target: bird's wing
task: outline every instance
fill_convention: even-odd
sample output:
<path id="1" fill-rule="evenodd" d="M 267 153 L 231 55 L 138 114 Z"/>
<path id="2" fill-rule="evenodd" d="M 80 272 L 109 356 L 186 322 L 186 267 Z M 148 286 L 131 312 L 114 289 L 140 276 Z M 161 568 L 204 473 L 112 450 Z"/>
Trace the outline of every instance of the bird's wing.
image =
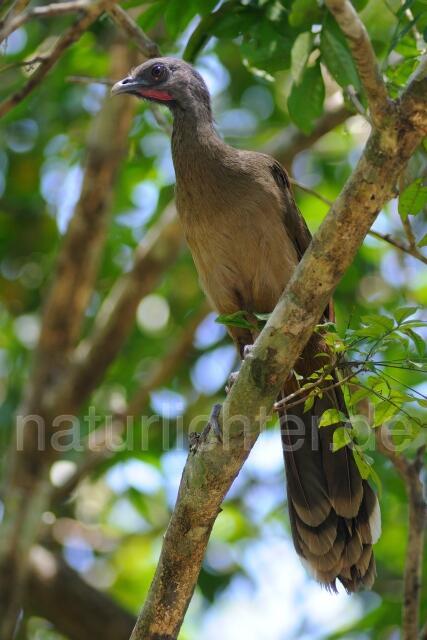
<path id="1" fill-rule="evenodd" d="M 285 170 L 277 161 L 273 161 L 270 167 L 271 172 L 275 181 L 282 193 L 285 203 L 285 209 L 283 219 L 284 224 L 288 234 L 294 244 L 300 260 L 311 242 L 311 234 L 304 219 L 297 206 L 293 197 L 292 191 L 289 179 Z"/>
<path id="2" fill-rule="evenodd" d="M 296 204 L 293 196 L 290 182 L 286 171 L 278 162 L 273 160 L 270 169 L 271 173 L 283 196 L 285 204 L 283 219 L 284 225 L 290 238 L 295 247 L 300 260 L 310 244 L 312 236 L 304 219 Z M 332 299 L 325 311 L 325 319 L 332 322 L 336 319 L 335 318 Z"/>

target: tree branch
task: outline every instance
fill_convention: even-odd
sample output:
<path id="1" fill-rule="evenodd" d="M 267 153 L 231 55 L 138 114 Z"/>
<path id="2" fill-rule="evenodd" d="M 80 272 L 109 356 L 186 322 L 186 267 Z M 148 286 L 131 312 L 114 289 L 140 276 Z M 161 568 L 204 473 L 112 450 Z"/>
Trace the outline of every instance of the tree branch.
<path id="1" fill-rule="evenodd" d="M 97 637 L 106 640 L 127 640 L 135 623 L 135 617 L 126 611 L 107 595 L 90 586 L 60 558 L 41 546 L 36 546 L 31 549 L 30 563 L 29 588 L 24 608 L 34 614 L 44 617 L 54 625 L 57 631 L 65 635 L 70 640 L 92 640 Z"/>
<path id="2" fill-rule="evenodd" d="M 419 615 L 421 591 L 421 585 L 425 530 L 427 522 L 427 504 L 424 493 L 424 488 L 421 478 L 422 471 L 424 467 L 425 446 L 419 448 L 413 461 L 409 460 L 398 452 L 393 444 L 391 434 L 386 426 L 376 429 L 376 440 L 379 451 L 390 460 L 403 480 L 408 498 L 408 538 L 404 576 L 402 619 L 402 640 L 418 640 L 420 620 Z"/>
<path id="3" fill-rule="evenodd" d="M 108 12 L 111 18 L 124 33 L 131 39 L 146 58 L 152 58 L 161 56 L 160 50 L 157 44 L 148 37 L 145 33 L 126 11 L 119 5 L 114 5 Z"/>
<path id="4" fill-rule="evenodd" d="M 366 30 L 356 11 L 349 0 L 325 0 L 326 5 L 333 15 L 348 41 L 368 102 L 372 124 L 378 129 L 385 123 L 391 112 L 392 104 L 379 68 L 372 45 Z"/>
<path id="5" fill-rule="evenodd" d="M 4 609 L 0 625 L 2 639 L 7 640 L 12 634 L 25 581 L 28 554 L 39 527 L 39 518 L 49 499 L 50 488 L 47 479 L 47 468 L 51 460 L 50 440 L 52 413 L 48 408 L 53 388 L 67 369 L 69 354 L 78 337 L 85 308 L 93 288 L 100 254 L 105 239 L 106 221 L 118 168 L 126 150 L 133 107 L 128 100 L 119 105 L 108 99 L 93 123 L 88 142 L 85 177 L 81 196 L 69 228 L 58 262 L 56 274 L 45 306 L 35 364 L 26 391 L 26 395 L 18 413 L 23 416 L 35 416 L 43 421 L 43 430 L 33 424 L 27 425 L 21 433 L 17 432 L 8 461 L 7 477 L 4 485 L 5 523 L 0 548 L 0 604 Z M 112 55 L 114 65 L 120 65 L 118 72 L 128 68 L 130 61 L 126 54 Z M 12 590 L 7 577 L 11 570 L 16 577 Z"/>
<path id="6" fill-rule="evenodd" d="M 40 369 L 57 370 L 64 362 L 79 337 L 85 310 L 92 293 L 105 240 L 112 198 L 119 168 L 128 148 L 128 134 L 131 126 L 134 106 L 130 100 L 126 100 L 117 105 L 107 96 L 100 111 L 94 119 L 87 138 L 87 150 L 81 194 L 68 228 L 58 259 L 53 282 L 45 303 L 37 352 L 37 363 L 33 375 L 33 401 L 28 401 L 32 408 L 39 403 L 46 380 Z M 133 60 L 122 45 L 112 47 L 112 73 L 121 74 L 126 67 L 130 66 Z"/>
<path id="7" fill-rule="evenodd" d="M 323 136 L 347 120 L 352 114 L 346 107 L 342 106 L 335 110 L 326 112 L 316 123 L 312 132 L 307 135 L 302 132 L 292 125 L 287 128 L 264 146 L 263 151 L 273 156 L 284 166 L 289 170 L 295 156 L 302 151 L 309 148 Z"/>
<path id="8" fill-rule="evenodd" d="M 425 264 L 427 264 L 427 257 L 423 255 L 419 249 L 415 246 L 406 246 L 400 242 L 393 238 L 388 234 L 382 234 L 373 230 L 372 229 L 369 233 L 371 236 L 384 241 L 398 249 L 403 252 L 415 258 Z"/>
<path id="9" fill-rule="evenodd" d="M 416 245 L 412 244 L 407 246 L 396 240 L 389 234 L 383 234 L 371 229 L 368 234 L 389 244 L 403 252 L 417 259 L 427 265 L 427 257 L 423 255 Z M 332 206 L 332 201 L 327 198 L 318 192 L 290 178 L 291 183 L 297 188 L 315 197 L 328 206 Z"/>
<path id="10" fill-rule="evenodd" d="M 95 0 L 87 5 L 85 15 L 76 21 L 57 42 L 50 55 L 43 60 L 24 86 L 11 96 L 0 103 L 0 118 L 8 113 L 28 96 L 40 83 L 66 50 L 78 40 L 89 27 L 105 10 L 110 8 L 118 0 Z"/>
<path id="11" fill-rule="evenodd" d="M 166 533 L 158 566 L 145 604 L 130 640 L 153 640 L 160 637 L 170 640 L 176 638 L 195 586 L 212 527 L 219 512 L 221 503 L 254 444 L 277 395 L 314 328 L 336 286 L 348 267 L 381 208 L 393 195 L 396 181 L 422 138 L 422 133 L 394 116 L 381 133 L 373 131 L 356 168 L 313 238 L 311 243 L 252 350 L 243 363 L 237 379 L 225 401 L 219 419 L 222 424 L 223 440 L 219 443 L 212 431 L 202 435 L 192 448 L 184 470 L 176 505 Z M 427 113 L 427 100 L 423 106 Z"/>
<path id="12" fill-rule="evenodd" d="M 9 13 L 2 22 L 0 26 L 0 43 L 16 30 L 22 26 L 32 18 L 38 18 L 55 17 L 59 15 L 63 15 L 69 13 L 81 11 L 86 12 L 90 3 L 86 0 L 71 0 L 68 2 L 58 2 L 53 4 L 32 8 L 26 11 Z M 29 1 L 24 3 L 29 4 Z M 20 11 L 24 8 L 23 6 Z"/>
<path id="13" fill-rule="evenodd" d="M 183 245 L 183 237 L 174 206 L 170 206 L 165 212 L 160 220 L 146 235 L 136 251 L 132 268 L 129 272 L 120 277 L 103 303 L 97 315 L 92 332 L 79 346 L 73 357 L 68 376 L 57 389 L 52 403 L 60 407 L 71 407 L 80 406 L 99 382 L 110 364 L 117 355 L 133 327 L 136 311 L 141 298 L 153 289 L 169 266 L 174 263 Z"/>

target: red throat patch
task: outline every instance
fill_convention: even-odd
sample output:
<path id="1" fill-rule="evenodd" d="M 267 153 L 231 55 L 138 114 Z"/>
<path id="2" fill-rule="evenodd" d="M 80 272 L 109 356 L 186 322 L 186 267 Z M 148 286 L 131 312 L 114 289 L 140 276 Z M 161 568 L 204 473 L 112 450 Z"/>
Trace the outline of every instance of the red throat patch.
<path id="1" fill-rule="evenodd" d="M 142 97 L 152 98 L 153 99 L 163 101 L 169 101 L 173 100 L 173 96 L 167 92 L 151 88 L 142 88 L 138 90 Z"/>

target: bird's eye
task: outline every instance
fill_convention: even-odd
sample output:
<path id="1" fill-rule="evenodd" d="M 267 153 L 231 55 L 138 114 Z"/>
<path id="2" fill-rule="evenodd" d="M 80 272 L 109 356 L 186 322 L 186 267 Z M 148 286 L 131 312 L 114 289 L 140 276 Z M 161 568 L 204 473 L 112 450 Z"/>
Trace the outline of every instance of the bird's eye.
<path id="1" fill-rule="evenodd" d="M 151 69 L 151 76 L 156 80 L 160 80 L 163 76 L 165 72 L 165 68 L 164 65 L 160 64 L 155 64 Z"/>

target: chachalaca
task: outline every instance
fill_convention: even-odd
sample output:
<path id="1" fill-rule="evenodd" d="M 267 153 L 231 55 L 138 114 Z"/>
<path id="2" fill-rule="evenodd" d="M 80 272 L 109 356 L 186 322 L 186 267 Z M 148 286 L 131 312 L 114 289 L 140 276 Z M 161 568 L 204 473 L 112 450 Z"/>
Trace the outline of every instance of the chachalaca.
<path id="1" fill-rule="evenodd" d="M 190 65 L 180 60 L 166 57 L 147 61 L 130 72 L 129 76 L 114 85 L 112 94 L 128 93 L 169 106 L 173 115 L 172 153 L 176 176 L 176 204 L 203 289 L 219 314 L 230 314 L 242 310 L 250 314 L 271 312 L 310 242 L 310 233 L 294 201 L 286 171 L 273 158 L 261 153 L 236 149 L 226 144 L 218 135 L 214 126 L 208 89 L 200 74 Z M 339 386 L 316 398 L 311 410 L 304 412 L 302 403 L 292 410 L 292 415 L 281 415 L 281 429 L 286 469 L 288 502 L 292 535 L 296 550 L 319 582 L 335 591 L 337 578 L 349 592 L 371 587 L 375 576 L 375 563 L 372 548 L 380 533 L 380 516 L 377 498 L 370 486 L 361 476 L 349 446 L 332 453 L 333 433 L 339 424 L 318 429 L 317 420 L 327 408 L 337 408 L 345 412 L 345 401 Z M 297 373 L 305 379 L 322 365 L 317 354 L 328 351 L 320 334 L 315 332 L 294 367 Z M 229 331 L 242 357 L 245 346 L 253 343 L 254 335 L 250 330 L 230 327 Z M 283 392 L 286 396 L 298 387 L 294 374 L 288 379 Z M 305 427 L 305 436 L 301 444 L 301 431 L 293 428 L 296 423 Z M 327 320 L 330 309 L 325 312 L 323 320 Z"/>

